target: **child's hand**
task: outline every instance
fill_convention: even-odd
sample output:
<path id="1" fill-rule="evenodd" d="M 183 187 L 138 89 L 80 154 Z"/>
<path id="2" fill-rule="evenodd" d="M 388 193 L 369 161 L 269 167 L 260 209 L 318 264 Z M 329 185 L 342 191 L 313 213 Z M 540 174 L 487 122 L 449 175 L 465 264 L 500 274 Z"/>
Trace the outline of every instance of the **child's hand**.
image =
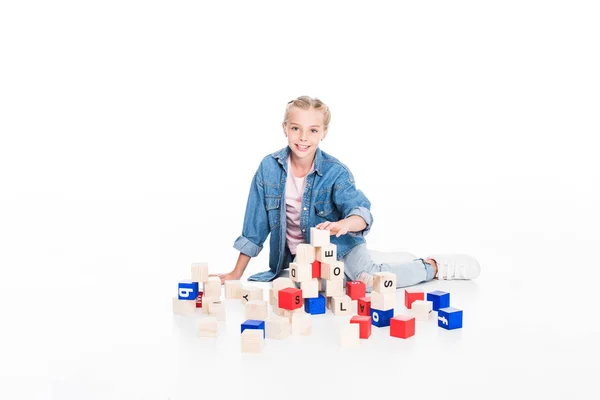
<path id="1" fill-rule="evenodd" d="M 233 271 L 223 274 L 219 274 L 215 275 L 218 276 L 221 280 L 221 284 L 225 284 L 223 283 L 227 280 L 240 280 L 241 276 L 241 275 L 238 271 L 234 270 Z"/>
<path id="2" fill-rule="evenodd" d="M 326 230 L 330 230 L 330 235 L 336 235 L 336 237 L 340 237 L 348 232 L 348 226 L 343 220 L 335 222 L 324 222 L 314 226 L 318 229 Z"/>

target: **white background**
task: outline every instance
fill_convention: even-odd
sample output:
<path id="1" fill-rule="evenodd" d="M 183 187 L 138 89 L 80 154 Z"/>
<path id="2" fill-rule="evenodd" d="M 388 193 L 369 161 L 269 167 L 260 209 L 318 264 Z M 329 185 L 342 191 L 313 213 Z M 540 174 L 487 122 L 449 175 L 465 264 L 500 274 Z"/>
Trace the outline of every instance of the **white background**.
<path id="1" fill-rule="evenodd" d="M 600 179 L 598 147 L 600 97 L 599 6 L 593 1 L 440 1 L 394 2 L 122 1 L 3 2 L 0 6 L 0 292 L 3 319 L 0 346 L 0 396 L 13 399 L 167 399 L 187 399 L 230 394 L 237 397 L 380 397 L 408 391 L 427 397 L 498 397 L 593 398 L 599 353 L 597 312 Z M 330 131 L 321 148 L 349 165 L 358 185 L 371 200 L 374 224 L 367 243 L 375 250 L 406 250 L 423 257 L 438 252 L 466 252 L 480 259 L 483 275 L 473 282 L 432 282 L 423 287 L 450 290 L 465 312 L 465 328 L 445 336 L 432 325 L 410 341 L 393 341 L 381 331 L 354 353 L 338 352 L 331 326 L 339 317 L 317 319 L 312 337 L 267 344 L 263 357 L 240 357 L 236 322 L 244 315 L 237 303 L 228 304 L 229 320 L 216 344 L 198 341 L 193 321 L 173 317 L 170 303 L 178 280 L 189 276 L 190 263 L 207 260 L 213 273 L 231 270 L 239 254 L 231 246 L 240 233 L 250 180 L 263 156 L 287 145 L 280 126 L 286 102 L 302 94 L 321 98 L 333 110 Z M 268 269 L 268 245 L 248 268 L 245 276 Z"/>

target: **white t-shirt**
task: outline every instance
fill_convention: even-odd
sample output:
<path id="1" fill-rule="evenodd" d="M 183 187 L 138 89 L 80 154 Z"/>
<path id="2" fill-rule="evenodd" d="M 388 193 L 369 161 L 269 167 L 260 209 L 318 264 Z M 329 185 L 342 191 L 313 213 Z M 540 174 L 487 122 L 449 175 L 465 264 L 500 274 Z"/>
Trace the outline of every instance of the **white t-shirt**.
<path id="1" fill-rule="evenodd" d="M 291 161 L 288 157 L 288 172 L 285 191 L 286 213 L 286 236 L 287 244 L 292 254 L 296 254 L 296 248 L 298 244 L 304 243 L 304 238 L 301 231 L 300 224 L 300 216 L 302 204 L 302 198 L 304 193 L 306 182 L 306 176 L 299 178 L 292 173 Z M 311 169 L 311 172 L 314 168 L 314 163 Z"/>

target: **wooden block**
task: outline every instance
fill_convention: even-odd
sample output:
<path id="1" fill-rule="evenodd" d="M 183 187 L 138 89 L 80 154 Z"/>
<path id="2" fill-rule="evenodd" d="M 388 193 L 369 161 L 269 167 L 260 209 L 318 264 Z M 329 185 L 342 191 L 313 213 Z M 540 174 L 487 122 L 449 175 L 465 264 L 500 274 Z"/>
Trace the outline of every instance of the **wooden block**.
<path id="1" fill-rule="evenodd" d="M 321 262 L 315 259 L 311 265 L 312 267 L 312 278 L 320 278 L 321 276 Z"/>
<path id="2" fill-rule="evenodd" d="M 438 309 L 438 326 L 445 329 L 449 330 L 458 329 L 462 328 L 463 324 L 463 310 L 452 307 L 446 307 Z"/>
<path id="3" fill-rule="evenodd" d="M 216 317 L 217 321 L 226 321 L 225 304 L 223 301 L 217 300 L 218 301 L 210 302 L 210 303 L 208 307 L 209 315 Z"/>
<path id="4" fill-rule="evenodd" d="M 315 260 L 315 247 L 310 244 L 299 244 L 296 248 L 296 257 L 294 262 L 301 264 L 312 264 Z"/>
<path id="5" fill-rule="evenodd" d="M 217 276 L 210 276 L 207 281 L 203 283 L 203 287 L 204 297 L 217 298 L 221 298 L 221 279 Z"/>
<path id="6" fill-rule="evenodd" d="M 322 263 L 332 263 L 337 260 L 337 246 L 334 244 L 329 244 L 324 246 L 319 247 L 316 252 L 316 259 Z"/>
<path id="7" fill-rule="evenodd" d="M 330 310 L 332 309 L 332 297 L 326 297 L 326 308 Z"/>
<path id="8" fill-rule="evenodd" d="M 303 306 L 303 295 L 301 289 L 293 288 L 286 288 L 278 291 L 278 307 L 288 310 L 293 310 L 299 308 Z"/>
<path id="9" fill-rule="evenodd" d="M 196 300 L 196 308 L 202 308 L 202 303 L 203 293 L 204 292 L 200 291 L 198 292 L 198 296 Z"/>
<path id="10" fill-rule="evenodd" d="M 344 291 L 343 280 L 339 279 L 334 279 L 336 280 L 324 280 L 325 284 L 325 296 L 328 297 L 335 297 L 342 296 L 344 295 Z"/>
<path id="11" fill-rule="evenodd" d="M 398 315 L 391 318 L 390 323 L 390 336 L 394 337 L 403 338 L 405 339 L 415 335 L 415 318 L 403 315 Z"/>
<path id="12" fill-rule="evenodd" d="M 270 288 L 269 291 L 269 304 L 271 305 L 275 304 L 276 297 L 275 299 L 274 295 L 274 291 L 273 288 Z"/>
<path id="13" fill-rule="evenodd" d="M 266 331 L 266 338 L 273 339 L 281 340 L 286 338 L 290 336 L 291 332 L 291 324 L 288 318 L 278 316 L 274 316 L 267 319 L 265 323 Z"/>
<path id="14" fill-rule="evenodd" d="M 265 341 L 263 335 L 263 330 L 251 329 L 245 329 L 241 334 L 241 349 L 242 353 L 259 353 L 263 351 Z"/>
<path id="15" fill-rule="evenodd" d="M 371 293 L 371 307 L 379 310 L 386 311 L 394 308 L 396 303 L 396 292 L 386 293 L 383 294 L 373 290 Z"/>
<path id="16" fill-rule="evenodd" d="M 295 288 L 295 283 L 290 278 L 286 277 L 279 277 L 274 280 L 272 284 L 273 291 L 274 296 L 277 297 L 277 292 L 282 289 L 289 288 Z"/>
<path id="17" fill-rule="evenodd" d="M 370 316 L 364 316 L 356 315 L 351 318 L 350 323 L 355 323 L 359 325 L 360 327 L 360 338 L 363 339 L 368 339 L 371 335 L 372 331 L 371 327 L 372 327 L 371 319 Z"/>
<path id="18" fill-rule="evenodd" d="M 202 309 L 203 313 L 208 315 L 210 312 L 210 306 L 214 303 L 219 301 L 219 298 L 211 297 L 213 298 L 204 296 L 203 298 L 202 305 Z"/>
<path id="19" fill-rule="evenodd" d="M 302 291 L 302 295 L 304 299 L 310 298 L 314 298 L 318 297 L 319 293 L 318 287 L 319 285 L 319 279 L 317 278 L 313 278 L 313 279 L 305 281 L 300 283 L 300 288 Z"/>
<path id="20" fill-rule="evenodd" d="M 344 263 L 340 261 L 333 260 L 330 262 L 321 262 L 321 278 L 328 280 L 344 279 Z"/>
<path id="21" fill-rule="evenodd" d="M 392 309 L 385 311 L 372 308 L 370 309 L 372 325 L 379 327 L 386 327 L 390 325 L 390 321 L 394 314 L 394 310 Z"/>
<path id="22" fill-rule="evenodd" d="M 218 330 L 218 323 L 217 318 L 213 316 L 205 317 L 200 319 L 198 327 L 198 336 L 203 337 L 216 337 Z"/>
<path id="23" fill-rule="evenodd" d="M 323 282 L 324 280 L 320 278 L 318 280 L 319 285 L 318 286 L 318 290 L 319 292 L 324 291 L 324 286 Z"/>
<path id="24" fill-rule="evenodd" d="M 341 347 L 348 348 L 358 347 L 360 343 L 360 328 L 359 324 L 354 323 L 345 324 L 341 325 L 340 334 L 340 343 Z"/>
<path id="25" fill-rule="evenodd" d="M 292 335 L 299 335 L 306 336 L 310 335 L 311 331 L 311 323 L 310 314 L 305 313 L 303 310 L 300 312 L 294 312 L 291 319 L 292 331 Z"/>
<path id="26" fill-rule="evenodd" d="M 187 280 L 182 280 L 178 282 L 178 299 L 183 300 L 193 300 L 197 299 L 199 289 L 198 282 L 194 282 Z"/>
<path id="27" fill-rule="evenodd" d="M 291 280 L 295 282 L 301 282 L 313 279 L 312 278 L 312 265 L 307 263 L 289 263 L 290 276 Z"/>
<path id="28" fill-rule="evenodd" d="M 405 306 L 407 309 L 411 309 L 412 305 L 413 302 L 417 300 L 424 300 L 424 292 L 420 290 L 407 288 L 406 290 L 405 288 Z"/>
<path id="29" fill-rule="evenodd" d="M 241 291 L 242 287 L 241 282 L 240 280 L 228 280 L 224 282 L 225 292 L 225 298 L 228 299 L 241 299 Z"/>
<path id="30" fill-rule="evenodd" d="M 391 272 L 378 272 L 373 275 L 373 290 L 383 294 L 395 292 L 396 290 L 396 275 Z"/>
<path id="31" fill-rule="evenodd" d="M 248 329 L 252 330 L 252 329 L 260 331 L 263 338 L 266 336 L 265 331 L 265 321 L 263 320 L 247 320 L 241 324 L 241 333 Z"/>
<path id="32" fill-rule="evenodd" d="M 438 290 L 431 292 L 427 293 L 427 301 L 431 301 L 433 305 L 433 311 L 437 311 L 441 308 L 450 307 L 450 293 Z"/>
<path id="33" fill-rule="evenodd" d="M 268 317 L 268 303 L 264 300 L 251 300 L 246 303 L 245 308 L 245 315 L 246 319 L 257 320 L 266 320 Z"/>
<path id="34" fill-rule="evenodd" d="M 291 322 L 294 315 L 300 313 L 305 313 L 302 307 L 297 309 L 291 310 L 283 310 L 283 316 L 289 318 L 287 319 Z"/>
<path id="35" fill-rule="evenodd" d="M 196 300 L 181 300 L 176 297 L 173 297 L 172 305 L 173 309 L 173 313 L 178 315 L 191 316 L 195 315 L 196 305 Z"/>
<path id="36" fill-rule="evenodd" d="M 351 298 L 346 295 L 338 296 L 332 297 L 332 312 L 336 315 L 346 315 L 350 314 L 351 308 Z"/>
<path id="37" fill-rule="evenodd" d="M 278 307 L 277 302 L 277 301 L 274 302 L 276 303 L 272 305 L 273 312 L 278 316 L 285 316 L 285 311 L 287 311 L 283 309 Z"/>
<path id="38" fill-rule="evenodd" d="M 321 314 L 326 314 L 326 299 L 321 293 L 315 298 L 309 298 L 305 299 L 305 303 L 304 307 L 304 311 L 312 315 Z"/>
<path id="39" fill-rule="evenodd" d="M 366 296 L 366 286 L 364 282 L 358 281 L 347 281 L 346 284 L 346 294 L 353 300 L 358 300 L 358 299 Z"/>
<path id="40" fill-rule="evenodd" d="M 410 315 L 414 317 L 418 321 L 428 321 L 432 318 L 433 304 L 431 301 L 421 300 L 416 300 L 412 302 L 412 306 L 409 310 Z"/>
<path id="41" fill-rule="evenodd" d="M 358 299 L 358 315 L 363 316 L 368 316 L 370 317 L 371 302 L 371 298 L 369 297 L 363 297 Z"/>
<path id="42" fill-rule="evenodd" d="M 324 230 L 318 229 L 314 227 L 310 227 L 310 244 L 315 247 L 319 247 L 326 246 L 330 244 L 330 230 Z"/>
<path id="43" fill-rule="evenodd" d="M 207 281 L 209 277 L 208 267 L 208 263 L 204 262 L 198 263 L 191 263 L 191 280 L 194 282 L 202 282 L 202 283 Z"/>
<path id="44" fill-rule="evenodd" d="M 247 287 L 242 287 L 241 291 L 241 295 L 240 299 L 242 304 L 246 304 L 248 301 L 255 300 L 263 300 L 263 289 L 255 286 L 249 286 Z"/>

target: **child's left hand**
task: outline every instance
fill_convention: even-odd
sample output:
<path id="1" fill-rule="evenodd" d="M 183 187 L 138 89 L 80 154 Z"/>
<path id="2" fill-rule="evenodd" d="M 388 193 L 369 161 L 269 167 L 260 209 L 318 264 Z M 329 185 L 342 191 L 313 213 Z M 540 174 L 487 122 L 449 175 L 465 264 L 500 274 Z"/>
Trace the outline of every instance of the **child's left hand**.
<path id="1" fill-rule="evenodd" d="M 325 230 L 330 230 L 330 235 L 336 235 L 336 237 L 340 237 L 348 232 L 348 227 L 344 220 L 334 222 L 324 222 L 316 225 L 315 228 Z"/>

